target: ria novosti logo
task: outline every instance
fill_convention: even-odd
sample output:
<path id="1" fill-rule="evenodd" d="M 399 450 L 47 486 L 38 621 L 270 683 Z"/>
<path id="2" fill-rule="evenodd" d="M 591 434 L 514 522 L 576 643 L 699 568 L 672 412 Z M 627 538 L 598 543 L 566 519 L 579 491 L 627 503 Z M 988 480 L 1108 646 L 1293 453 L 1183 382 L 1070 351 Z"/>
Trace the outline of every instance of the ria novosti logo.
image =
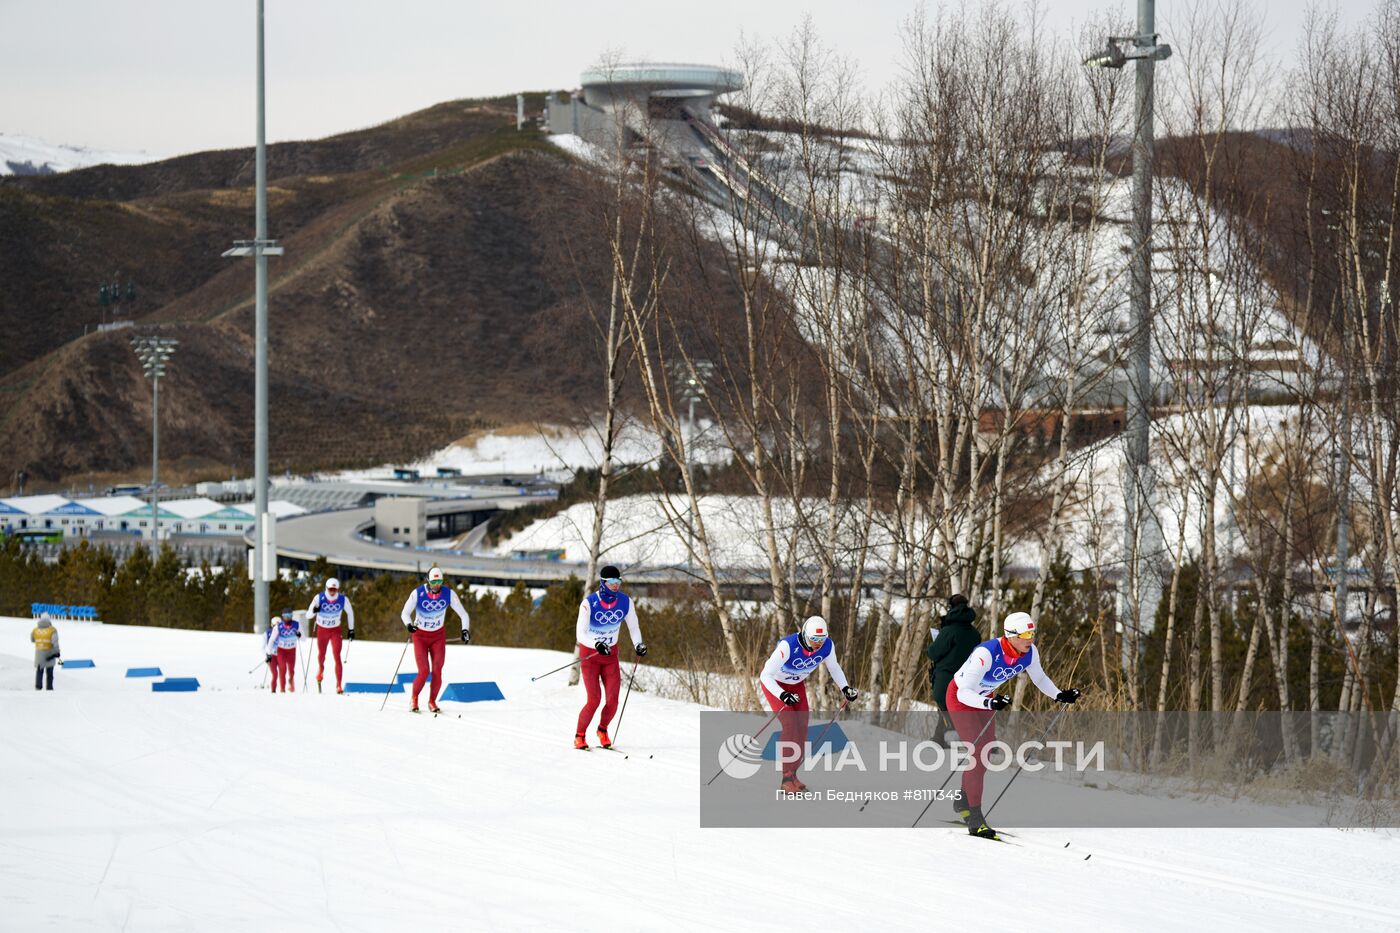
<path id="1" fill-rule="evenodd" d="M 728 737 L 720 746 L 718 752 L 718 762 L 723 773 L 735 779 L 743 780 L 752 777 L 760 771 L 762 766 L 762 743 L 756 742 L 751 734 L 737 733 Z"/>

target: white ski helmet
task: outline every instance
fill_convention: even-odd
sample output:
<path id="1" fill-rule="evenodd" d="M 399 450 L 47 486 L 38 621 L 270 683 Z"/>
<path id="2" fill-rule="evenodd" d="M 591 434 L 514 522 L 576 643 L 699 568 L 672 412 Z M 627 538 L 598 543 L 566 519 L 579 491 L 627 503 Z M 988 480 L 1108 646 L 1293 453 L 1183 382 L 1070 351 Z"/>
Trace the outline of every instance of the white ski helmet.
<path id="1" fill-rule="evenodd" d="M 825 620 L 820 616 L 814 615 L 806 619 L 802 626 L 799 637 L 804 647 L 810 650 L 820 647 L 828 638 L 828 630 Z"/>
<path id="2" fill-rule="evenodd" d="M 340 587 L 339 580 L 333 577 L 327 580 L 325 586 L 327 591 L 335 590 L 338 591 Z"/>
<path id="3" fill-rule="evenodd" d="M 1013 612 L 1007 616 L 1003 624 L 1004 633 L 1007 637 L 1034 638 L 1037 628 L 1036 623 L 1027 612 Z"/>
<path id="4" fill-rule="evenodd" d="M 443 584 L 443 572 L 438 567 L 432 567 L 427 576 L 427 583 L 429 587 L 440 586 Z"/>

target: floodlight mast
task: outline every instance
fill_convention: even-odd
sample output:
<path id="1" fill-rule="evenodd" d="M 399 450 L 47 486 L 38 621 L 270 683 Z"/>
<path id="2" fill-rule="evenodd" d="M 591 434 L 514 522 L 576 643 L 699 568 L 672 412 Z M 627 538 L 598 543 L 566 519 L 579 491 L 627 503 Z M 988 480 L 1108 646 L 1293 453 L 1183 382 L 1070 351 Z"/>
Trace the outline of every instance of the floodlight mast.
<path id="1" fill-rule="evenodd" d="M 235 242 L 233 248 L 223 252 L 224 257 L 254 256 L 255 262 L 255 541 L 253 561 L 254 605 L 254 632 L 269 619 L 268 593 L 271 528 L 267 510 L 268 488 L 267 265 L 267 255 L 283 255 L 283 247 L 267 236 L 267 196 L 265 126 L 264 1 L 256 0 L 256 136 L 255 161 L 255 240 Z"/>
<path id="2" fill-rule="evenodd" d="M 1171 46 L 1159 43 L 1155 27 L 1155 0 L 1138 0 L 1137 36 L 1108 38 L 1104 50 L 1084 60 L 1085 66 L 1121 69 L 1130 61 L 1136 63 L 1135 132 L 1133 144 L 1133 247 L 1130 282 L 1130 301 L 1133 317 L 1125 398 L 1124 571 L 1120 594 L 1119 630 L 1122 634 L 1122 656 L 1126 667 L 1131 664 L 1130 645 L 1154 623 L 1161 587 L 1156 565 L 1161 549 L 1156 526 L 1150 518 L 1154 484 L 1149 455 L 1150 407 L 1154 398 L 1151 369 L 1152 180 L 1153 176 L 1155 63 L 1171 57 Z"/>

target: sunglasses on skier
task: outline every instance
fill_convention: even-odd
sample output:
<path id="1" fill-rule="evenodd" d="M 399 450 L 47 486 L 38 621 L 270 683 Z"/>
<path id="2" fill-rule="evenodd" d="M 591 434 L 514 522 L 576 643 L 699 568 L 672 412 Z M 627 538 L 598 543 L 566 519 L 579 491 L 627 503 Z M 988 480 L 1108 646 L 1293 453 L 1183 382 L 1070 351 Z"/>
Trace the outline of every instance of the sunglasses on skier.
<path id="1" fill-rule="evenodd" d="M 605 584 L 620 585 L 622 581 L 620 577 L 605 577 L 600 580 Z"/>

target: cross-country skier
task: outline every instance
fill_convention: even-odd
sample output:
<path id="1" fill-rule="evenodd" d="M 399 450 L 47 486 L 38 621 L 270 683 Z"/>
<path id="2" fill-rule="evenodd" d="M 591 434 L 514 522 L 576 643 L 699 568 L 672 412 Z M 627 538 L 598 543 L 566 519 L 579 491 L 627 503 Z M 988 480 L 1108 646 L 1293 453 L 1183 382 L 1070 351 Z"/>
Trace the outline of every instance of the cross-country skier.
<path id="1" fill-rule="evenodd" d="M 280 680 L 283 692 L 294 692 L 295 670 L 297 662 L 297 646 L 302 634 L 291 608 L 284 608 L 279 617 L 272 617 L 265 639 L 264 649 L 272 674 L 272 692 L 277 692 Z"/>
<path id="2" fill-rule="evenodd" d="M 995 739 L 994 713 L 1011 705 L 1011 697 L 993 692 L 1024 671 L 1041 692 L 1060 703 L 1072 704 L 1082 695 L 1078 689 L 1060 690 L 1045 672 L 1033 643 L 1037 625 L 1027 612 L 1012 612 L 1003 623 L 1004 636 L 986 641 L 976 647 L 948 686 L 945 699 L 960 738 L 973 746 L 973 762 L 962 778 L 963 799 L 954 803 L 970 834 L 987 838 L 997 838 L 995 831 L 988 826 L 981 810 L 985 769 L 982 750 Z"/>
<path id="3" fill-rule="evenodd" d="M 47 690 L 53 691 L 54 668 L 55 663 L 60 657 L 58 630 L 52 625 L 50 614 L 43 612 L 31 635 L 31 641 L 35 647 L 35 690 L 43 689 L 45 673 L 47 677 Z"/>
<path id="4" fill-rule="evenodd" d="M 318 673 L 316 679 L 319 693 L 323 677 L 326 652 L 328 644 L 334 646 L 334 656 L 337 694 L 343 694 L 343 683 L 341 619 L 343 613 L 349 621 L 345 638 L 353 641 L 355 621 L 353 608 L 347 596 L 340 592 L 338 579 L 331 577 L 326 582 L 325 591 L 314 596 L 307 611 L 307 617 L 315 619 L 318 657 Z"/>
<path id="5" fill-rule="evenodd" d="M 417 674 L 413 682 L 411 713 L 419 712 L 418 699 L 423 686 L 431 674 L 428 708 L 433 713 L 440 712 L 435 700 L 443 684 L 442 670 L 445 657 L 446 639 L 445 618 L 449 608 L 459 616 L 461 623 L 460 638 L 463 644 L 469 643 L 469 616 L 456 592 L 450 588 L 443 589 L 443 572 L 434 566 L 428 573 L 427 582 L 410 593 L 402 609 L 401 617 L 413 640 Z"/>
<path id="6" fill-rule="evenodd" d="M 609 565 L 602 568 L 598 590 L 586 595 L 581 602 L 576 623 L 576 639 L 581 660 L 580 673 L 588 696 L 577 720 L 574 747 L 585 750 L 589 748 L 584 735 L 605 693 L 597 731 L 599 742 L 604 749 L 612 745 L 607 729 L 617 708 L 621 682 L 620 663 L 617 651 L 621 625 L 625 622 L 637 656 L 644 657 L 648 649 L 642 640 L 636 610 L 629 596 L 621 592 L 621 574 L 617 567 Z"/>
<path id="7" fill-rule="evenodd" d="M 834 644 L 829 637 L 826 622 L 821 616 L 812 616 L 804 621 L 800 630 L 780 640 L 762 670 L 759 680 L 760 687 L 771 709 L 778 713 L 781 724 L 781 741 L 789 744 L 784 747 L 797 749 L 796 760 L 784 760 L 781 788 L 788 792 L 799 792 L 807 789 L 797 776 L 806 744 L 809 706 L 804 680 L 823 664 L 849 704 L 858 697 L 858 692 L 850 686 L 835 656 Z"/>

